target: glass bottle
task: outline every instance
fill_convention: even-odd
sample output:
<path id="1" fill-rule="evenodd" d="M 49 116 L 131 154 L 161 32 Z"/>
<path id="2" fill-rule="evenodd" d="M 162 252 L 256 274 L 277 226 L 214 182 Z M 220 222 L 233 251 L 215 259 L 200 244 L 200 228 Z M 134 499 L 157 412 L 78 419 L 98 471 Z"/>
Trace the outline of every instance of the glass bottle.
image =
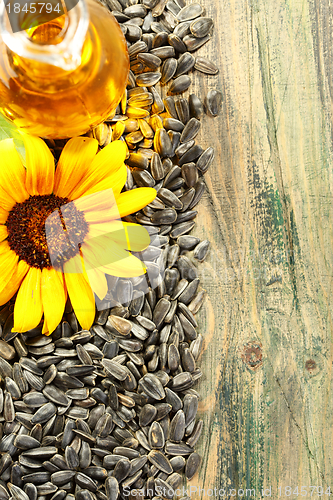
<path id="1" fill-rule="evenodd" d="M 129 59 L 126 42 L 118 23 L 110 12 L 102 5 L 95 0 L 78 0 L 75 6 L 59 17 L 53 20 L 24 31 L 13 32 L 4 4 L 4 0 L 0 0 L 0 111 L 21 129 L 31 134 L 47 138 L 63 138 L 82 135 L 106 119 L 116 108 L 126 88 L 129 68 Z"/>

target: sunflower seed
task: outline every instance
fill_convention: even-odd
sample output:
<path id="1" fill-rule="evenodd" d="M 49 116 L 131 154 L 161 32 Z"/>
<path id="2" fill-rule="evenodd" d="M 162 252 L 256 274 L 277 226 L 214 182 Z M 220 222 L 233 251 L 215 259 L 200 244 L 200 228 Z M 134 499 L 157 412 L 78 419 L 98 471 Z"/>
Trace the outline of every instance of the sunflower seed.
<path id="1" fill-rule="evenodd" d="M 79 458 L 77 453 L 74 449 L 73 447 L 67 446 L 65 450 L 65 458 L 68 468 L 72 470 L 76 470 L 78 469 L 80 464 L 79 462 Z"/>
<path id="2" fill-rule="evenodd" d="M 183 76 L 178 76 L 172 83 L 170 86 L 168 91 L 168 95 L 170 96 L 185 92 L 189 87 L 191 84 L 191 78 L 186 75 L 181 75 Z"/>
<path id="3" fill-rule="evenodd" d="M 222 106 L 223 97 L 221 92 L 214 90 L 212 90 L 208 92 L 206 99 L 206 104 L 207 112 L 212 116 L 216 117 L 218 114 Z"/>
<path id="4" fill-rule="evenodd" d="M 162 63 L 162 60 L 158 57 L 152 54 L 148 53 L 138 53 L 137 58 L 140 62 L 144 63 L 147 67 L 155 71 L 159 68 Z"/>
<path id="5" fill-rule="evenodd" d="M 110 315 L 108 318 L 107 327 L 108 325 L 114 328 L 121 334 L 126 336 L 130 333 L 132 326 L 131 322 L 124 318 L 122 318 L 118 316 Z"/>
<path id="6" fill-rule="evenodd" d="M 154 419 L 157 413 L 157 411 L 155 407 L 149 404 L 146 404 L 142 409 L 139 415 L 139 423 L 140 427 L 145 427 L 151 423 Z"/>
<path id="7" fill-rule="evenodd" d="M 203 8 L 198 4 L 191 4 L 187 6 L 186 6 L 181 9 L 177 15 L 177 18 L 179 22 L 190 21 L 188 20 L 194 19 L 202 15 L 203 11 Z"/>
<path id="8" fill-rule="evenodd" d="M 167 59 L 166 58 L 162 66 L 161 71 L 161 83 L 164 84 L 168 83 L 173 77 L 176 71 L 177 67 L 177 60 L 171 57 Z"/>
<path id="9" fill-rule="evenodd" d="M 54 485 L 59 486 L 63 486 L 67 483 L 75 476 L 76 472 L 77 471 L 69 470 L 65 470 L 57 472 L 56 472 L 51 475 L 51 480 Z"/>
<path id="10" fill-rule="evenodd" d="M 13 359 L 16 353 L 15 354 L 15 349 L 9 344 L 3 340 L 0 340 L 0 356 L 5 359 L 8 360 L 9 360 Z"/>
<path id="11" fill-rule="evenodd" d="M 180 357 L 179 352 L 177 348 L 174 344 L 170 344 L 169 346 L 168 355 L 168 364 L 170 371 L 176 371 L 179 366 L 180 361 Z"/>
<path id="12" fill-rule="evenodd" d="M 45 404 L 39 408 L 33 416 L 30 422 L 34 424 L 39 423 L 44 423 L 48 421 L 52 416 L 56 414 L 57 410 L 56 406 L 52 403 L 51 402 Z"/>
<path id="13" fill-rule="evenodd" d="M 216 75 L 219 71 L 215 64 L 212 63 L 212 62 L 205 58 L 199 57 L 197 57 L 195 63 L 194 67 L 199 71 L 206 74 L 212 75 Z"/>
<path id="14" fill-rule="evenodd" d="M 148 440 L 149 444 L 152 449 L 161 449 L 164 447 L 165 441 L 164 434 L 161 426 L 158 422 L 154 421 L 150 427 L 148 436 Z M 156 465 L 151 459 L 150 461 L 155 465 Z"/>
<path id="15" fill-rule="evenodd" d="M 167 474 L 171 474 L 173 471 L 172 467 L 169 460 L 167 458 L 161 451 L 157 450 L 151 450 L 148 455 L 148 460 L 160 470 L 166 473 Z"/>
<path id="16" fill-rule="evenodd" d="M 197 471 L 199 467 L 201 462 L 201 458 L 198 454 L 194 452 L 188 457 L 185 468 L 185 474 L 188 480 L 191 480 Z"/>
<path id="17" fill-rule="evenodd" d="M 165 188 L 161 188 L 158 192 L 158 197 L 168 206 L 173 208 L 177 210 L 182 210 L 183 206 L 181 202 L 177 196 L 171 191 Z"/>
<path id="18" fill-rule="evenodd" d="M 23 370 L 23 374 L 27 382 L 32 388 L 38 390 L 36 391 L 40 391 L 44 388 L 45 384 L 42 378 L 34 374 L 29 371 L 25 370 Z"/>
<path id="19" fill-rule="evenodd" d="M 13 422 L 15 418 L 15 409 L 13 404 L 13 400 L 11 394 L 7 392 L 8 393 L 5 393 L 4 401 L 3 416 L 6 422 Z"/>
<path id="20" fill-rule="evenodd" d="M 173 47 L 169 46 L 159 46 L 161 47 L 156 47 L 151 50 L 150 53 L 158 57 L 163 60 L 166 59 L 175 57 L 175 50 Z"/>
<path id="21" fill-rule="evenodd" d="M 114 477 L 108 477 L 105 482 L 105 489 L 107 497 L 108 500 L 117 500 L 119 492 L 119 485 L 117 479 Z"/>
<path id="22" fill-rule="evenodd" d="M 17 435 L 14 442 L 14 446 L 15 446 L 20 449 L 27 450 L 25 449 L 36 448 L 41 445 L 40 444 L 38 440 L 30 436 L 24 435 Z"/>
<path id="23" fill-rule="evenodd" d="M 186 52 L 187 50 L 187 48 L 181 37 L 176 35 L 177 34 L 173 33 L 168 36 L 168 41 L 169 43 L 177 52 L 182 54 Z"/>
<path id="24" fill-rule="evenodd" d="M 140 17 L 145 17 L 147 14 L 147 9 L 144 5 L 138 4 L 136 5 L 131 5 L 123 10 L 123 14 L 131 18 Z"/>
<path id="25" fill-rule="evenodd" d="M 126 378 L 129 374 L 129 372 L 127 368 L 114 361 L 107 359 L 102 359 L 102 364 L 107 372 L 108 372 L 118 380 L 124 381 Z"/>
<path id="26" fill-rule="evenodd" d="M 148 373 L 141 378 L 139 384 L 144 392 L 149 396 L 154 399 L 156 400 L 160 400 L 164 398 L 165 396 L 165 392 L 161 383 L 157 377 L 150 373 Z"/>
<path id="27" fill-rule="evenodd" d="M 169 96 L 171 97 L 166 97 L 163 102 L 167 111 L 172 118 L 178 119 L 178 116 L 175 107 L 175 103 L 173 97 Z M 179 62 L 178 63 L 179 65 Z"/>
<path id="28" fill-rule="evenodd" d="M 21 456 L 28 457 L 32 457 L 37 460 L 46 460 L 52 457 L 57 453 L 57 449 L 53 446 L 46 446 L 44 447 L 36 448 L 23 451 Z"/>
<path id="29" fill-rule="evenodd" d="M 157 17 L 161 16 L 163 12 L 167 2 L 167 0 L 159 0 L 157 4 L 152 8 L 152 11 L 153 17 Z"/>
<path id="30" fill-rule="evenodd" d="M 7 391 L 11 394 L 12 398 L 14 401 L 20 399 L 21 397 L 21 392 L 18 386 L 14 380 L 8 377 L 5 378 L 5 383 L 6 391 Z"/>
<path id="31" fill-rule="evenodd" d="M 172 144 L 170 139 L 165 129 L 164 128 L 160 128 L 156 130 L 156 131 L 154 139 L 154 147 L 157 153 L 163 158 L 171 156 L 173 152 Z"/>
<path id="32" fill-rule="evenodd" d="M 192 35 L 196 37 L 197 38 L 202 38 L 209 34 L 210 33 L 212 29 L 214 24 L 212 19 L 207 17 L 200 17 L 191 23 L 190 28 Z"/>
<path id="33" fill-rule="evenodd" d="M 180 7 L 172 0 L 168 0 L 166 5 L 166 9 L 172 13 L 176 16 L 180 10 Z"/>
<path id="34" fill-rule="evenodd" d="M 180 140 L 180 142 L 185 143 L 190 141 L 194 139 L 197 135 L 200 129 L 201 125 L 200 121 L 199 121 L 195 118 L 191 118 L 186 125 L 182 133 Z"/>
<path id="35" fill-rule="evenodd" d="M 60 389 L 53 385 L 50 384 L 45 386 L 43 390 L 43 394 L 47 399 L 56 404 L 58 404 L 62 406 L 67 406 L 70 404 L 70 400 Z"/>
<path id="36" fill-rule="evenodd" d="M 28 496 L 22 489 L 15 485 L 10 483 L 7 483 L 7 486 L 10 492 L 13 499 L 14 500 L 29 500 L 29 498 Z"/>
<path id="37" fill-rule="evenodd" d="M 174 497 L 174 491 L 168 483 L 161 478 L 160 477 L 156 477 L 154 483 L 155 481 L 156 490 L 158 487 L 158 491 L 161 491 L 163 494 L 163 498 L 170 500 Z M 160 498 L 162 497 L 158 497 L 156 498 Z"/>
<path id="38" fill-rule="evenodd" d="M 114 478 L 119 482 L 123 481 L 129 475 L 131 468 L 131 462 L 126 458 L 122 458 L 122 459 L 118 461 L 114 468 L 113 475 Z"/>
<path id="39" fill-rule="evenodd" d="M 190 29 L 191 21 L 186 21 L 178 24 L 175 28 L 173 32 L 173 34 L 177 36 L 182 39 L 187 35 L 190 33 Z"/>

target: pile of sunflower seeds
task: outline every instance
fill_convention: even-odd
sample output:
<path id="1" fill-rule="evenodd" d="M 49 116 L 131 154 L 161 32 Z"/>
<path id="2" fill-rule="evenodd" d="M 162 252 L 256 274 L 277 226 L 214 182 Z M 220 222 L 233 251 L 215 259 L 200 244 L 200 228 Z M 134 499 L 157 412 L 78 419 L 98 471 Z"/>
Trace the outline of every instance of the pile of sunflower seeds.
<path id="1" fill-rule="evenodd" d="M 199 280 L 196 269 L 178 244 L 164 246 L 163 252 L 168 262 L 166 277 L 155 290 L 151 290 L 145 295 L 134 290 L 130 303 L 98 311 L 91 331 L 82 331 L 69 305 L 63 321 L 50 337 L 41 335 L 41 327 L 18 335 L 11 331 L 13 323 L 12 307 L 8 305 L 1 309 L 0 372 L 4 387 L 0 389 L 0 453 L 0 498 L 4 500 L 47 500 L 115 500 L 119 498 L 134 498 L 133 490 L 141 491 L 142 498 L 171 499 L 182 482 L 182 471 L 189 480 L 195 475 L 200 463 L 200 457 L 194 450 L 202 429 L 202 420 L 196 420 L 199 395 L 193 387 L 202 374 L 196 366 L 204 338 L 196 332 L 195 314 L 203 303 L 205 291 L 198 291 Z M 123 295 L 125 282 L 135 288 L 135 280 L 116 279 L 115 292 Z M 206 252 L 206 245 L 195 246 L 196 257 Z"/>
<path id="2" fill-rule="evenodd" d="M 90 331 L 82 331 L 69 302 L 62 322 L 49 338 L 41 334 L 42 326 L 22 334 L 13 333 L 13 304 L 6 305 L 0 312 L 0 375 L 3 383 L 0 392 L 0 500 L 108 500 L 142 498 L 171 499 L 185 477 L 190 480 L 200 467 L 200 457 L 194 450 L 202 429 L 202 421 L 196 418 L 200 396 L 194 387 L 202 374 L 197 365 L 204 339 L 197 331 L 196 314 L 204 301 L 205 293 L 200 287 L 196 262 L 203 262 L 209 250 L 209 243 L 189 234 L 195 224 L 196 207 L 205 189 L 203 176 L 214 160 L 214 148 L 203 149 L 195 143 L 204 111 L 213 117 L 218 114 L 222 101 L 221 93 L 211 89 L 204 103 L 196 96 L 173 98 L 189 88 L 191 81 L 188 73 L 194 70 L 213 75 L 219 72 L 213 63 L 192 53 L 210 39 L 214 23 L 198 4 L 185 5 L 184 0 L 107 0 L 107 5 L 120 23 L 128 44 L 131 68 L 127 90 L 114 116 L 94 130 L 92 134 L 102 147 L 117 139 L 126 141 L 128 152 L 126 161 L 128 174 L 125 190 L 147 185 L 156 189 L 157 197 L 149 206 L 125 219 L 144 225 L 151 237 L 150 247 L 136 256 L 145 261 L 150 279 L 148 293 L 146 280 L 141 277 L 130 279 L 109 278 L 109 293 L 96 314 L 95 322 Z M 169 85 L 166 98 L 162 97 L 165 84 Z"/>

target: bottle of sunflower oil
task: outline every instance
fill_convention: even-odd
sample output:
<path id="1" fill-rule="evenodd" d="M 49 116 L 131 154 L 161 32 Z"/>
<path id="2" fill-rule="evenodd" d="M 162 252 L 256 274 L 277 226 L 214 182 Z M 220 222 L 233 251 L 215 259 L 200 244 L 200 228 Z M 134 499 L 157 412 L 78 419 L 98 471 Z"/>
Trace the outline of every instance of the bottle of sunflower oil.
<path id="1" fill-rule="evenodd" d="M 129 68 L 129 59 L 126 42 L 119 26 L 112 14 L 101 4 L 94 0 L 74 0 L 73 7 L 67 10 L 64 0 L 51 0 L 47 3 L 22 0 L 0 1 L 0 112 L 22 130 L 31 134 L 47 138 L 66 138 L 83 134 L 99 124 L 115 111 L 126 87 Z M 43 9 L 52 9 L 53 19 L 43 17 Z M 13 17 L 19 27 L 13 28 Z M 57 18 L 55 12 L 63 13 Z M 13 16 L 14 8 L 17 16 Z"/>

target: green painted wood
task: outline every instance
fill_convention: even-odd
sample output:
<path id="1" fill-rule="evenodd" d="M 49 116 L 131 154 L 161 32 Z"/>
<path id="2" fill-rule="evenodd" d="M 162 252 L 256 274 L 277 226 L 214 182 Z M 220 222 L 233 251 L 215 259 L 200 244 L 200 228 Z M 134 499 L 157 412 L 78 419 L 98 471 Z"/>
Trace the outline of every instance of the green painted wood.
<path id="1" fill-rule="evenodd" d="M 203 396 L 199 409 L 206 428 L 198 445 L 203 457 L 201 472 L 188 484 L 203 488 L 256 488 L 256 498 L 262 498 L 261 488 L 272 487 L 272 498 L 278 498 L 278 488 L 288 486 L 331 486 L 333 493 L 332 428 L 332 366 L 333 350 L 332 327 L 332 215 L 333 171 L 332 167 L 333 9 L 329 2 L 318 0 L 202 0 L 208 14 L 215 19 L 216 27 L 212 40 L 199 51 L 218 64 L 221 73 L 215 77 L 196 75 L 190 91 L 202 96 L 211 88 L 222 90 L 224 97 L 223 111 L 218 118 L 205 118 L 200 140 L 203 145 L 215 145 L 217 159 L 206 176 L 207 192 L 199 210 L 196 234 L 211 239 L 212 247 L 208 261 L 200 267 L 203 287 L 207 290 L 208 298 L 198 317 L 206 342 L 200 365 L 205 374 L 197 388 Z M 193 498 L 206 498 L 202 492 Z"/>

